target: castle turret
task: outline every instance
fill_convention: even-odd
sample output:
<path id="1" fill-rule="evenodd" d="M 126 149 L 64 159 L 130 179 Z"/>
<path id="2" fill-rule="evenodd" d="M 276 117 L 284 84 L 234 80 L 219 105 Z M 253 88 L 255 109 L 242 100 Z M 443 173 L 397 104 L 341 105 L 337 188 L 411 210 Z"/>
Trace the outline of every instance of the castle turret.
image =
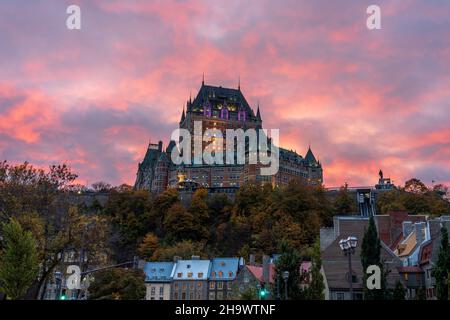
<path id="1" fill-rule="evenodd" d="M 314 164 L 318 163 L 317 162 L 317 161 L 310 147 L 310 145 L 307 152 L 307 154 L 305 156 L 305 160 L 309 165 Z"/>

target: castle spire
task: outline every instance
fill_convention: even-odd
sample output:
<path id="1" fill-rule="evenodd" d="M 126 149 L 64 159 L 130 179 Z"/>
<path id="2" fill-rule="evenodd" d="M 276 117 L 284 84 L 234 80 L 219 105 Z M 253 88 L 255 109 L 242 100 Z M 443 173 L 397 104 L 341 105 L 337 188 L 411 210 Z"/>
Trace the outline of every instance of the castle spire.
<path id="1" fill-rule="evenodd" d="M 180 123 L 182 123 L 185 119 L 185 109 L 183 105 L 183 109 L 181 118 Z"/>
<path id="2" fill-rule="evenodd" d="M 317 163 L 317 161 L 311 149 L 310 145 L 309 145 L 307 153 L 305 157 L 305 161 L 306 160 L 308 164 L 313 164 Z"/>
<path id="3" fill-rule="evenodd" d="M 259 102 L 258 100 L 257 107 L 257 115 L 256 116 L 258 120 L 261 120 L 260 110 L 259 106 Z"/>
<path id="4" fill-rule="evenodd" d="M 204 85 L 205 77 L 205 75 L 203 71 L 202 78 L 202 87 Z"/>
<path id="5" fill-rule="evenodd" d="M 238 77 L 238 89 L 240 92 L 240 74 Z"/>

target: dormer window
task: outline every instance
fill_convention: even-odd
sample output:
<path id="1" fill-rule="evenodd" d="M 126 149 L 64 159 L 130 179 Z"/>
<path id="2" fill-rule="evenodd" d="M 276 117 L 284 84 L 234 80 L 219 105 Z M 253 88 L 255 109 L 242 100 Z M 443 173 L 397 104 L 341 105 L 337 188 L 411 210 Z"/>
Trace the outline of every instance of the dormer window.
<path id="1" fill-rule="evenodd" d="M 227 108 L 222 108 L 220 117 L 223 119 L 228 119 L 229 117 L 229 113 Z"/>
<path id="2" fill-rule="evenodd" d="M 191 265 L 188 264 L 187 267 L 188 269 L 191 268 Z"/>
<path id="3" fill-rule="evenodd" d="M 212 109 L 210 104 L 208 103 L 204 106 L 203 110 L 204 116 L 207 117 L 211 117 L 212 115 Z"/>
<path id="4" fill-rule="evenodd" d="M 223 276 L 223 272 L 221 271 L 220 270 L 218 274 L 221 279 Z"/>
<path id="5" fill-rule="evenodd" d="M 246 115 L 245 110 L 239 110 L 238 113 L 238 121 L 246 121 Z"/>

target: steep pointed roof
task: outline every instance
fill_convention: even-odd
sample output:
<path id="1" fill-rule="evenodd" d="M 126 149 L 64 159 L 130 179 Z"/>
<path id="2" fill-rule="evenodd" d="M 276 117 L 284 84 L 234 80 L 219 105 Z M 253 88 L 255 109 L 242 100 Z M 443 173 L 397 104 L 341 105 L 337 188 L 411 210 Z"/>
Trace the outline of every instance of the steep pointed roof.
<path id="1" fill-rule="evenodd" d="M 308 149 L 308 150 L 305 156 L 305 161 L 306 159 L 307 163 L 317 163 L 317 161 L 310 147 L 310 145 Z"/>
<path id="2" fill-rule="evenodd" d="M 257 115 L 256 116 L 258 120 L 262 120 L 261 119 L 260 111 L 259 104 L 258 102 L 257 111 Z"/>
<path id="3" fill-rule="evenodd" d="M 181 124 L 185 119 L 185 110 L 183 106 L 183 110 L 180 122 Z"/>
<path id="4" fill-rule="evenodd" d="M 229 105 L 236 105 L 240 110 L 241 106 L 247 113 L 251 117 L 255 117 L 254 111 L 253 111 L 242 93 L 240 89 L 237 89 L 213 86 L 202 83 L 202 85 L 197 95 L 192 102 L 189 107 L 189 111 L 194 111 L 203 108 L 203 104 L 210 103 L 214 109 L 218 105 L 225 103 Z"/>

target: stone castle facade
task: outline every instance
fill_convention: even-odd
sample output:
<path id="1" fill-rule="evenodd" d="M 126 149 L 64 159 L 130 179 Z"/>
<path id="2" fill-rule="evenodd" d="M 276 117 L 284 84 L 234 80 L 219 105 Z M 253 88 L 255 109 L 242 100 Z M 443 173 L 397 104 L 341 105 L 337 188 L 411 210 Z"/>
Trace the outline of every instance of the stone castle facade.
<path id="1" fill-rule="evenodd" d="M 292 179 L 299 179 L 308 184 L 319 185 L 323 183 L 323 172 L 321 164 L 315 157 L 310 147 L 304 157 L 291 150 L 279 148 L 279 172 L 272 176 L 263 176 L 259 174 L 260 164 L 237 164 L 209 165 L 205 164 L 195 165 L 174 165 L 171 160 L 171 150 L 177 145 L 172 140 L 164 150 L 162 141 L 157 144 L 150 143 L 143 161 L 139 163 L 135 185 L 135 189 L 147 189 L 157 194 L 168 188 L 190 188 L 205 187 L 211 189 L 222 189 L 229 192 L 246 183 L 262 184 L 269 183 L 275 186 L 287 185 Z M 202 81 L 202 85 L 194 100 L 190 99 L 183 110 L 178 128 L 187 129 L 194 138 L 194 121 L 201 121 L 203 133 L 206 129 L 220 129 L 224 138 L 226 129 L 262 129 L 262 118 L 258 104 L 256 114 L 250 106 L 239 88 L 235 89 L 206 85 Z"/>

